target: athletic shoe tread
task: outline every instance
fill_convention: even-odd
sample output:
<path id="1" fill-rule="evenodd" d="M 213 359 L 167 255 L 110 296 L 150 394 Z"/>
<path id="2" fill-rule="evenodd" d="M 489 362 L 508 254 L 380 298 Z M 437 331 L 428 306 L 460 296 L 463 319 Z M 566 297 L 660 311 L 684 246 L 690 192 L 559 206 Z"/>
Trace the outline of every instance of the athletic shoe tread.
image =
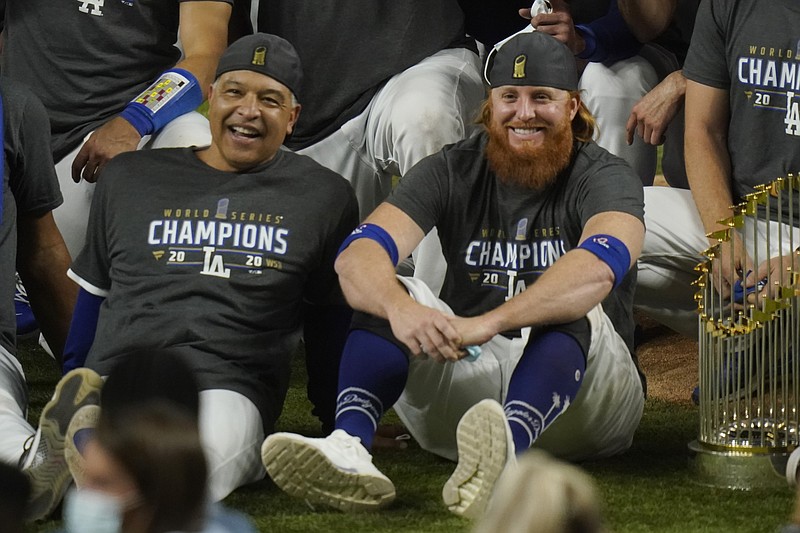
<path id="1" fill-rule="evenodd" d="M 391 481 L 372 464 L 370 455 L 357 438 L 348 435 L 340 429 L 326 439 L 313 439 L 290 433 L 278 433 L 268 436 L 262 447 L 262 458 L 267 471 L 278 487 L 292 496 L 304 499 L 312 504 L 321 504 L 348 512 L 377 510 L 391 503 L 395 497 L 395 488 Z"/>

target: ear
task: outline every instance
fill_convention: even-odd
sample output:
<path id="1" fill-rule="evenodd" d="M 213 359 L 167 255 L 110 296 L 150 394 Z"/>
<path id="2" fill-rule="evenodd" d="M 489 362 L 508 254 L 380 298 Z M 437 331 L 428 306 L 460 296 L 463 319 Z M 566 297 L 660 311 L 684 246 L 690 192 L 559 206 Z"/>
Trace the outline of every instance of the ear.
<path id="1" fill-rule="evenodd" d="M 288 124 L 287 122 L 286 133 L 287 135 L 291 134 L 296 123 L 299 118 L 302 105 L 298 104 L 291 109 Z"/>
<path id="2" fill-rule="evenodd" d="M 575 117 L 579 110 L 581 101 L 580 97 L 576 95 L 571 97 L 569 104 L 570 122 Z"/>

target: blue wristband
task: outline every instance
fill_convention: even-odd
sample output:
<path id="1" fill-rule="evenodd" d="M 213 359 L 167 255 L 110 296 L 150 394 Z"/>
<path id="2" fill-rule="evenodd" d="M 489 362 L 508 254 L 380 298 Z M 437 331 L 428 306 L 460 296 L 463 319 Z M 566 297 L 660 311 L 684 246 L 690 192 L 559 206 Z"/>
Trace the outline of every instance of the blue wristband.
<path id="1" fill-rule="evenodd" d="M 590 237 L 583 241 L 578 247 L 591 252 L 610 267 L 615 277 L 614 288 L 618 287 L 622 282 L 630 267 L 630 253 L 625 244 L 620 240 L 610 235 L 604 234 L 598 234 Z"/>
<path id="2" fill-rule="evenodd" d="M 174 68 L 164 72 L 157 80 L 125 107 L 119 115 L 132 124 L 141 136 L 152 134 L 157 132 L 172 120 L 197 108 L 203 101 L 202 91 L 198 81 L 192 73 L 184 69 Z"/>
<path id="3" fill-rule="evenodd" d="M 359 226 L 344 240 L 337 253 L 337 256 L 343 252 L 353 241 L 363 238 L 367 238 L 376 242 L 386 251 L 390 258 L 393 265 L 397 265 L 399 258 L 398 250 L 396 244 L 389 233 L 379 226 L 375 224 L 365 223 Z"/>

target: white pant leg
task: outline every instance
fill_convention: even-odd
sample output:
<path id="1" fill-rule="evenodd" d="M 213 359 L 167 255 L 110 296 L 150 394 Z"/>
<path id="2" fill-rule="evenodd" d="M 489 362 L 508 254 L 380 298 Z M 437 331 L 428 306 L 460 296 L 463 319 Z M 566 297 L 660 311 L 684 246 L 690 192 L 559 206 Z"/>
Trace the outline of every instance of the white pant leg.
<path id="1" fill-rule="evenodd" d="M 27 403 L 27 389 L 23 370 L 16 358 L 0 346 L 0 460 L 16 466 L 22 453 L 25 441 L 34 434 L 36 430 L 26 421 Z"/>
<path id="2" fill-rule="evenodd" d="M 364 111 L 346 123 L 338 131 L 313 145 L 298 151 L 342 175 L 351 182 L 359 203 L 362 218 L 366 217 L 391 191 L 393 176 L 402 175 L 419 160 L 464 137 L 484 95 L 479 69 L 479 60 L 475 54 L 465 49 L 449 49 L 438 52 L 391 78 L 378 92 Z"/>
<path id="3" fill-rule="evenodd" d="M 261 463 L 260 448 L 265 438 L 262 421 L 257 408 L 250 400 L 240 393 L 228 390 L 213 389 L 200 391 L 200 408 L 199 423 L 201 439 L 208 463 L 209 477 L 209 497 L 214 501 L 222 500 L 238 487 L 264 478 L 265 470 Z"/>
<path id="4" fill-rule="evenodd" d="M 95 185 L 82 180 L 76 184 L 72 179 L 72 163 L 83 145 L 83 142 L 66 156 L 56 163 L 55 167 L 64 201 L 53 213 L 57 225 L 73 258 L 82 250 L 85 239 L 89 213 Z M 191 112 L 177 118 L 169 123 L 155 136 L 144 136 L 139 145 L 139 149 L 190 146 L 207 146 L 210 142 L 210 131 L 207 119 L 197 112 Z"/>
<path id="5" fill-rule="evenodd" d="M 393 407 L 401 420 L 421 447 L 426 450 L 451 460 L 457 460 L 456 427 L 462 416 L 468 409 L 481 400 L 491 398 L 501 403 L 509 381 L 527 339 L 510 339 L 498 336 L 481 346 L 481 355 L 474 361 L 464 359 L 458 362 L 441 364 L 427 357 L 415 357 L 411 359 L 407 381 L 403 393 Z M 452 315 L 450 307 L 436 296 L 421 279 L 397 276 L 417 302 Z"/>
<path id="6" fill-rule="evenodd" d="M 574 401 L 537 440 L 537 445 L 560 457 L 576 460 L 613 455 L 628 448 L 643 411 L 644 397 L 640 380 L 629 351 L 601 307 L 597 306 L 587 316 L 591 326 L 591 345 L 587 360 L 587 369 L 579 392 Z M 457 459 L 456 426 L 466 410 L 482 399 L 491 398 L 501 403 L 505 400 L 511 377 L 528 340 L 529 328 L 525 328 L 522 338 L 510 339 L 498 335 L 481 347 L 481 354 L 476 361 L 463 360 L 453 363 L 440 364 L 430 359 L 412 358 L 407 383 L 402 395 L 394 407 L 400 418 L 423 449 L 453 460 Z M 398 277 L 416 301 L 447 313 L 451 312 L 449 306 L 440 300 L 418 279 Z"/>
<path id="7" fill-rule="evenodd" d="M 790 256 L 800 245 L 800 228 L 772 220 L 768 221 L 751 217 L 746 217 L 744 227 L 741 233 L 746 249 L 756 265 L 768 259 L 779 255 Z"/>
<path id="8" fill-rule="evenodd" d="M 693 268 L 704 259 L 700 253 L 709 247 L 705 232 L 690 191 L 665 187 L 644 187 L 646 232 L 642 252 L 638 261 L 638 280 L 635 298 L 635 308 L 677 331 L 691 338 L 696 338 L 698 334 L 698 323 L 697 304 L 694 300 L 696 289 L 691 283 L 699 277 Z"/>
<path id="9" fill-rule="evenodd" d="M 473 121 L 485 93 L 480 75 L 480 63 L 477 55 L 463 48 L 443 50 L 425 59 L 392 78 L 375 96 L 366 125 L 366 151 L 382 170 L 402 176 L 421 159 L 439 151 L 443 146 L 463 139 L 469 126 Z"/>
<path id="10" fill-rule="evenodd" d="M 636 135 L 632 146 L 627 144 L 626 123 L 634 105 L 659 82 L 655 70 L 649 62 L 640 56 L 635 56 L 607 66 L 601 63 L 589 63 L 580 78 L 579 85 L 584 102 L 597 120 L 599 131 L 597 144 L 626 161 L 636 172 L 645 184 L 652 184 L 656 169 L 657 151 L 656 147 L 645 143 Z"/>
<path id="11" fill-rule="evenodd" d="M 197 112 L 193 111 L 180 116 L 170 122 L 159 131 L 156 135 L 144 140 L 144 144 L 140 144 L 140 148 L 151 149 L 195 146 L 204 147 L 211 145 L 211 135 L 209 123 L 206 117 Z"/>
<path id="12" fill-rule="evenodd" d="M 610 319 L 599 304 L 587 314 L 591 329 L 591 340 L 583 382 L 573 402 L 540 436 L 533 446 L 543 449 L 560 458 L 575 461 L 611 456 L 629 449 L 643 412 L 644 394 L 640 378 L 626 344 L 617 333 Z"/>

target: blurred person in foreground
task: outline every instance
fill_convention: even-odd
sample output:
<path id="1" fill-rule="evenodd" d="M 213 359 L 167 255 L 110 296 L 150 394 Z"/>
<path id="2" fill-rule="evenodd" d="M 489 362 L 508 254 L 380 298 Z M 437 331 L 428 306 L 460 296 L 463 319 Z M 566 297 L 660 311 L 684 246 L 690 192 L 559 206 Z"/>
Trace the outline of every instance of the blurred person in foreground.
<path id="1" fill-rule="evenodd" d="M 517 467 L 500 478 L 493 498 L 485 515 L 476 523 L 473 533 L 601 533 L 606 532 L 600 510 L 600 502 L 595 484 L 591 477 L 576 466 L 557 460 L 542 450 L 531 450 L 520 456 Z"/>

